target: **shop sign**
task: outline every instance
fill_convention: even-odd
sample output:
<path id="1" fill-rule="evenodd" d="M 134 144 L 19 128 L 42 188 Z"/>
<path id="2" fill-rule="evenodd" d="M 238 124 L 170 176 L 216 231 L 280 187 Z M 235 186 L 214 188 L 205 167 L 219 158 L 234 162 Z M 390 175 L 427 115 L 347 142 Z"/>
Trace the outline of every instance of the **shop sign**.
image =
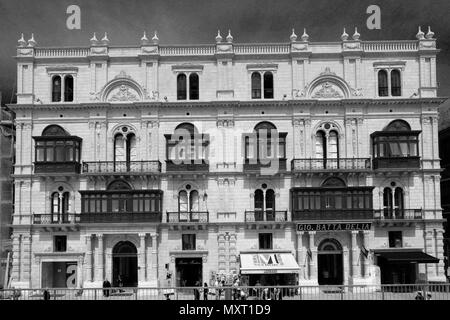
<path id="1" fill-rule="evenodd" d="M 371 223 L 313 223 L 311 224 L 297 224 L 297 231 L 360 231 L 371 230 Z"/>
<path id="2" fill-rule="evenodd" d="M 258 254 L 254 254 L 252 258 L 253 258 L 253 262 L 254 266 L 263 267 L 273 267 L 281 266 L 285 265 L 280 254 L 274 253 L 270 253 L 264 254 L 260 253 Z"/>

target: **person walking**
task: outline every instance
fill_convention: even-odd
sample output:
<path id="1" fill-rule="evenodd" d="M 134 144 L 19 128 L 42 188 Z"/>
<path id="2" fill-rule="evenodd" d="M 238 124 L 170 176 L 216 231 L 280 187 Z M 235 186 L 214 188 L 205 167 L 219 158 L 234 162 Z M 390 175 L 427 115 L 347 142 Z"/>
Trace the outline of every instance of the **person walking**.
<path id="1" fill-rule="evenodd" d="M 46 288 L 43 293 L 43 300 L 50 300 L 50 294 L 47 288 Z"/>
<path id="2" fill-rule="evenodd" d="M 208 294 L 209 292 L 207 283 L 205 281 L 204 285 L 203 294 L 203 298 L 204 300 L 208 300 Z"/>
<path id="3" fill-rule="evenodd" d="M 103 283 L 103 288 L 104 288 L 103 292 L 103 296 L 108 297 L 110 296 L 110 290 L 108 289 L 104 289 L 106 288 L 110 288 L 111 286 L 111 284 L 108 279 L 105 278 L 104 282 Z"/>
<path id="4" fill-rule="evenodd" d="M 201 285 L 199 281 L 196 281 L 194 291 L 194 300 L 200 300 L 200 289 L 198 287 L 202 286 Z"/>
<path id="5" fill-rule="evenodd" d="M 418 291 L 416 296 L 415 299 L 416 300 L 425 300 L 425 296 L 424 298 L 422 291 Z"/>
<path id="6" fill-rule="evenodd" d="M 123 286 L 123 281 L 121 275 L 118 275 L 118 279 L 117 281 L 119 289 L 120 287 L 119 292 L 123 292 L 125 290 L 121 289 Z"/>

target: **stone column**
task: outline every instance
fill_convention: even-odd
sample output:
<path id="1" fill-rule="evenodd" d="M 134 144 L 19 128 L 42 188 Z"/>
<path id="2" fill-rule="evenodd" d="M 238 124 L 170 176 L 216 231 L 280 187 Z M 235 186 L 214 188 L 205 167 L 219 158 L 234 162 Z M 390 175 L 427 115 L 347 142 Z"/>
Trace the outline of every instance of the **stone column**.
<path id="1" fill-rule="evenodd" d="M 138 265 L 139 267 L 138 282 L 145 282 L 146 276 L 146 269 L 145 244 L 145 240 L 146 234 L 144 233 L 139 233 L 140 242 L 139 253 L 139 261 Z"/>
<path id="2" fill-rule="evenodd" d="M 77 283 L 77 288 L 81 288 L 83 283 L 83 256 L 79 256 L 77 262 L 77 275 L 76 279 Z"/>
<path id="3" fill-rule="evenodd" d="M 158 250 L 157 241 L 158 235 L 157 233 L 153 233 L 152 235 L 151 233 L 152 241 L 152 257 L 151 262 L 152 260 L 151 271 L 151 278 L 153 282 L 154 280 L 155 287 L 158 283 L 158 260 L 157 262 L 158 254 Z"/>
<path id="4" fill-rule="evenodd" d="M 95 279 L 97 281 L 103 281 L 104 274 L 104 257 L 103 238 L 103 234 L 97 234 L 98 243 L 97 254 L 96 269 L 95 267 L 96 272 Z"/>
<path id="5" fill-rule="evenodd" d="M 318 281 L 317 280 L 317 248 L 314 243 L 314 237 L 316 232 L 315 231 L 313 232 L 309 232 L 309 249 L 311 250 L 312 256 L 310 259 L 309 268 L 309 272 L 310 280 Z"/>
<path id="6" fill-rule="evenodd" d="M 369 250 L 370 246 L 369 240 L 370 232 L 371 231 L 363 231 L 363 234 L 362 243 L 366 250 Z M 363 261 L 364 268 L 364 277 L 369 277 L 369 266 L 370 262 L 369 257 L 369 252 L 367 257 L 362 257 Z"/>
<path id="7" fill-rule="evenodd" d="M 351 239 L 352 259 L 352 277 L 354 278 L 358 278 L 361 276 L 360 272 L 360 268 L 358 265 L 359 252 L 359 248 L 357 244 L 357 239 L 359 232 L 360 231 L 351 231 Z"/>
<path id="8" fill-rule="evenodd" d="M 85 265 L 85 269 L 86 275 L 85 277 L 86 281 L 92 282 L 92 238 L 91 234 L 87 234 L 89 235 L 85 235 L 86 246 Z"/>
<path id="9" fill-rule="evenodd" d="M 20 235 L 18 234 L 13 234 L 12 239 L 12 251 L 13 249 L 12 256 L 12 269 L 11 274 L 12 282 L 19 282 L 20 280 L 21 256 L 20 253 Z"/>
<path id="10" fill-rule="evenodd" d="M 28 283 L 29 287 L 31 284 L 31 235 L 27 234 L 26 235 L 22 235 L 22 251 L 21 270 L 22 274 L 21 279 L 22 282 Z"/>
<path id="11" fill-rule="evenodd" d="M 299 279 L 304 279 L 305 277 L 305 268 L 303 254 L 303 236 L 304 232 L 299 232 L 298 230 L 297 235 L 297 261 L 300 268 L 299 273 Z"/>

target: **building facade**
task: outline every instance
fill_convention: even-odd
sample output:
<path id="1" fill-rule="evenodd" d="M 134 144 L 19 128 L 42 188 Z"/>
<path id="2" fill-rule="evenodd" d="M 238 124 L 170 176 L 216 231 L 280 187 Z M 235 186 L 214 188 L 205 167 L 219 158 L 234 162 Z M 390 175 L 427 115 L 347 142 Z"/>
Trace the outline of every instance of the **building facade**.
<path id="1" fill-rule="evenodd" d="M 14 146 L 14 138 L 13 115 L 4 108 L 1 102 L 1 92 L 0 95 L 0 104 L 2 107 L 0 111 L 0 165 L 0 287 L 6 287 L 8 284 L 9 276 L 11 269 L 12 248 L 11 245 L 11 226 L 13 198 L 13 186 L 11 174 L 13 166 Z"/>
<path id="2" fill-rule="evenodd" d="M 16 162 L 14 168 L 15 200 L 12 243 L 13 247 L 12 285 L 18 287 L 100 287 L 105 277 L 117 286 L 191 286 L 240 274 L 244 284 L 365 284 L 443 281 L 443 240 L 437 110 L 443 99 L 437 97 L 436 68 L 436 40 L 430 29 L 426 34 L 419 30 L 416 41 L 361 41 L 357 30 L 351 37 L 344 31 L 339 42 L 312 43 L 305 31 L 300 38 L 292 31 L 290 42 L 274 44 L 236 44 L 230 32 L 224 39 L 219 32 L 213 45 L 173 46 L 160 45 L 156 34 L 151 40 L 144 33 L 139 46 L 112 46 L 106 34 L 100 41 L 94 34 L 89 47 L 59 48 L 38 47 L 33 35 L 29 41 L 20 38 L 17 50 L 17 105 L 10 106 L 16 113 Z"/>

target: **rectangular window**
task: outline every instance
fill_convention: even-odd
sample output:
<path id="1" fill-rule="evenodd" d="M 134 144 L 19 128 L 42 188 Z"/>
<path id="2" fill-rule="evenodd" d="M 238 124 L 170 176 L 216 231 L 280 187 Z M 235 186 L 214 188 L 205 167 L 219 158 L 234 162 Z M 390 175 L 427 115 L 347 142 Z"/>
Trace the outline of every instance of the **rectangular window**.
<path id="1" fill-rule="evenodd" d="M 388 233 L 389 243 L 389 247 L 392 248 L 401 248 L 402 246 L 402 232 L 400 231 L 389 231 Z"/>
<path id="2" fill-rule="evenodd" d="M 54 251 L 57 252 L 66 252 L 67 248 L 67 236 L 63 235 L 57 235 L 59 236 L 54 236 Z"/>
<path id="3" fill-rule="evenodd" d="M 271 233 L 260 233 L 259 236 L 259 249 L 272 249 L 272 242 L 273 234 Z"/>
<path id="4" fill-rule="evenodd" d="M 182 250 L 196 250 L 196 234 L 182 234 Z"/>

